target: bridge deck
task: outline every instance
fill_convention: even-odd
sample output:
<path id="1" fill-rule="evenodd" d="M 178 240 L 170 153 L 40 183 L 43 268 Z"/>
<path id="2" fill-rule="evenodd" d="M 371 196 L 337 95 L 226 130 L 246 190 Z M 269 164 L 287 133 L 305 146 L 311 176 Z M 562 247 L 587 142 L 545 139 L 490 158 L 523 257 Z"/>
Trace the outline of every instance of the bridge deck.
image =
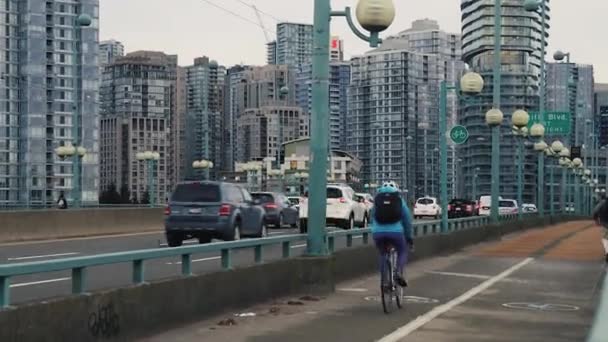
<path id="1" fill-rule="evenodd" d="M 240 313 L 255 313 L 255 317 L 234 317 L 235 312 L 148 338 L 143 341 L 289 341 L 454 341 L 580 341 L 584 339 L 591 324 L 604 267 L 599 228 L 591 226 L 591 222 L 571 222 L 548 228 L 510 236 L 497 243 L 478 245 L 460 253 L 433 258 L 411 264 L 408 270 L 410 285 L 405 294 L 409 297 L 404 309 L 385 316 L 378 300 L 378 276 L 374 275 L 340 285 L 335 294 L 317 301 L 289 298 L 241 310 Z M 217 325 L 220 320 L 233 319 L 236 325 Z M 296 301 L 298 305 L 287 305 L 288 300 Z"/>

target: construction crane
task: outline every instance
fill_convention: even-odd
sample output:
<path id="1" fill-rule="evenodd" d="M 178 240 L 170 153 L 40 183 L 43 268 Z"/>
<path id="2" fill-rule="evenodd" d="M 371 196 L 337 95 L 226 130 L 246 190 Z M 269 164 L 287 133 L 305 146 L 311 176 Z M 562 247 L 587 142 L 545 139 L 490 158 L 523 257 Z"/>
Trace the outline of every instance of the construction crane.
<path id="1" fill-rule="evenodd" d="M 255 5 L 251 4 L 252 9 L 254 10 L 257 18 L 259 22 L 259 24 L 263 31 L 265 36 L 266 42 L 270 44 L 271 40 L 269 37 L 268 32 L 263 22 L 260 12 Z"/>

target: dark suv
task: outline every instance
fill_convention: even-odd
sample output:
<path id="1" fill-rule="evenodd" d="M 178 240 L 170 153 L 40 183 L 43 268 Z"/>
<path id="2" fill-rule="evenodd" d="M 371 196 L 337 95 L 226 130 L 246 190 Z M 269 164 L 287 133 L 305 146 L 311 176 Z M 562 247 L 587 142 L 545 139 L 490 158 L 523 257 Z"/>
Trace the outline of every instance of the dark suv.
<path id="1" fill-rule="evenodd" d="M 168 245 L 172 247 L 181 246 L 183 241 L 192 238 L 197 238 L 200 243 L 208 243 L 214 238 L 228 241 L 237 240 L 244 236 L 259 237 L 265 237 L 267 233 L 264 208 L 258 202 L 253 200 L 249 192 L 239 185 L 221 182 L 197 181 L 179 183 L 172 194 L 165 211 L 165 230 Z"/>
<path id="2" fill-rule="evenodd" d="M 296 229 L 299 219 L 299 213 L 297 208 L 283 195 L 278 193 L 264 192 L 255 192 L 250 194 L 254 199 L 259 200 L 265 209 L 266 217 L 266 222 L 270 224 L 275 228 L 281 228 L 285 225 L 288 225 Z"/>
<path id="3" fill-rule="evenodd" d="M 462 199 L 454 199 L 449 202 L 448 207 L 448 217 L 450 218 L 469 217 L 475 215 L 475 202 L 470 200 Z"/>

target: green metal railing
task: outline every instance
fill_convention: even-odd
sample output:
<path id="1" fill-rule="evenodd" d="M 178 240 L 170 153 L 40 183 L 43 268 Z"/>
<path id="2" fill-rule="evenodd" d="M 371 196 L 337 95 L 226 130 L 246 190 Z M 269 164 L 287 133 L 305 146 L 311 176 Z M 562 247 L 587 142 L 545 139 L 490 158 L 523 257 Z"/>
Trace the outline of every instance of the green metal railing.
<path id="1" fill-rule="evenodd" d="M 599 304 L 596 311 L 594 321 L 591 329 L 589 334 L 587 338 L 587 342 L 603 342 L 608 341 L 608 324 L 605 323 L 608 318 L 608 288 L 606 287 L 608 284 L 608 274 L 604 279 L 603 286 L 603 290 Z"/>
<path id="2" fill-rule="evenodd" d="M 0 266 L 0 309 L 8 307 L 10 303 L 10 285 L 12 277 L 40 273 L 71 270 L 72 294 L 81 294 L 86 292 L 86 270 L 91 267 L 121 263 L 132 263 L 132 284 L 141 284 L 145 282 L 145 262 L 149 260 L 172 257 L 181 257 L 181 276 L 192 276 L 192 255 L 201 253 L 220 252 L 222 269 L 227 270 L 232 269 L 232 255 L 234 250 L 245 249 L 254 249 L 254 263 L 259 264 L 263 263 L 264 248 L 275 245 L 282 246 L 282 259 L 291 257 L 291 248 L 293 243 L 307 240 L 307 236 L 303 234 L 298 234 L 227 242 L 223 242 L 174 248 L 160 248 L 112 253 L 32 262 L 4 264 Z M 346 237 L 346 247 L 352 247 L 354 237 L 361 236 L 363 244 L 368 244 L 371 233 L 371 228 L 328 232 L 326 240 L 329 252 L 335 251 L 336 238 Z M 472 217 L 448 220 L 448 233 L 483 226 L 489 224 L 489 217 Z M 413 225 L 413 237 L 420 237 L 441 234 L 441 220 L 418 222 Z M 517 220 L 517 215 L 502 216 L 503 221 Z"/>

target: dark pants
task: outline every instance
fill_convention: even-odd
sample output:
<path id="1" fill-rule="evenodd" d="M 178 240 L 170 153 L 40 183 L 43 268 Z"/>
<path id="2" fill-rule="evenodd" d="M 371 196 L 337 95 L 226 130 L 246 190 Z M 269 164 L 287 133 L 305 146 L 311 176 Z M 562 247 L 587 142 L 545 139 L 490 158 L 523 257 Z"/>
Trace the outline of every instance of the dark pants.
<path id="1" fill-rule="evenodd" d="M 373 234 L 373 238 L 376 246 L 379 252 L 380 258 L 380 270 L 382 270 L 384 266 L 384 262 L 383 256 L 386 252 L 386 248 L 387 244 L 395 249 L 397 256 L 397 270 L 400 275 L 403 274 L 403 270 L 407 261 L 407 256 L 406 243 L 405 238 L 403 233 L 391 232 L 380 232 Z"/>

